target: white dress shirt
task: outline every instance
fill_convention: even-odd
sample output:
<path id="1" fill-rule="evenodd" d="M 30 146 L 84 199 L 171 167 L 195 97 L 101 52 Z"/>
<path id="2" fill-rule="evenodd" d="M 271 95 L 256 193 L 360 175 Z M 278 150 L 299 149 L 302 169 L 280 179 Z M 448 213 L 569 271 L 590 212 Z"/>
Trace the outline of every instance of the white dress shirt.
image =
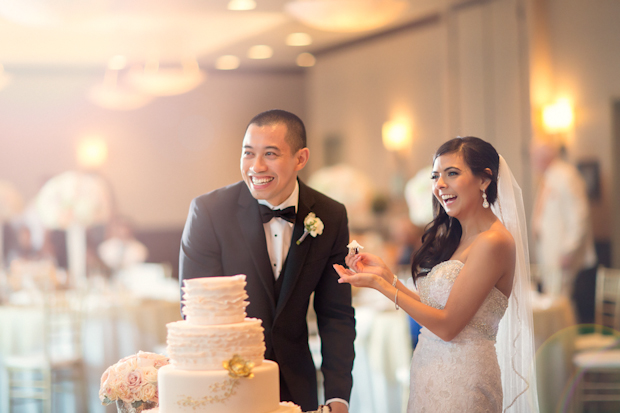
<path id="1" fill-rule="evenodd" d="M 287 221 L 279 217 L 271 219 L 268 223 L 263 223 L 269 256 L 275 280 L 277 280 L 281 272 L 284 261 L 288 253 L 293 232 L 294 224 Z M 295 188 L 289 197 L 281 204 L 274 206 L 265 200 L 258 200 L 258 203 L 266 206 L 272 209 L 284 209 L 291 206 L 295 206 L 295 213 L 298 209 L 299 185 L 296 181 Z"/>
<path id="2" fill-rule="evenodd" d="M 276 281 L 280 275 L 284 261 L 287 257 L 290 246 L 294 224 L 287 221 L 279 217 L 271 219 L 268 223 L 263 223 L 269 256 Z M 285 201 L 275 207 L 265 200 L 258 200 L 258 203 L 266 206 L 272 209 L 284 209 L 291 206 L 295 206 L 295 212 L 298 212 L 299 192 L 299 185 L 297 181 L 295 187 L 291 194 Z M 348 404 L 346 400 L 338 398 L 334 398 L 326 401 L 326 404 L 337 401 L 345 404 L 348 409 Z"/>

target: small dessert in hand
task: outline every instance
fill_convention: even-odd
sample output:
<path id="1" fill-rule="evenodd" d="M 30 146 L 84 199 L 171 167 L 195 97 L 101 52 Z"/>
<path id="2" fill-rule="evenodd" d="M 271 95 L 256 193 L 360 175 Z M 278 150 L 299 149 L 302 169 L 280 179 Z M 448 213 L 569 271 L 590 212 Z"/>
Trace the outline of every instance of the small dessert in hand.
<path id="1" fill-rule="evenodd" d="M 349 255 L 355 255 L 359 253 L 361 248 L 362 250 L 364 247 L 359 244 L 356 240 L 352 240 L 351 243 L 348 244 L 347 247 L 349 250 Z"/>

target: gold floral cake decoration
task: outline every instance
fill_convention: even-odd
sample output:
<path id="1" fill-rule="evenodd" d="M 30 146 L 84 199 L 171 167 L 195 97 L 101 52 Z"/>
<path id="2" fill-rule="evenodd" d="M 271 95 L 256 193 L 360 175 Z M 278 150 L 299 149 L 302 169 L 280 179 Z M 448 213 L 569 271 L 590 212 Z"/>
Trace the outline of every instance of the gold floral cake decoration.
<path id="1" fill-rule="evenodd" d="M 177 402 L 177 405 L 184 407 L 190 407 L 194 410 L 200 407 L 210 404 L 223 403 L 232 396 L 236 394 L 236 387 L 238 386 L 240 378 L 246 378 L 250 379 L 254 377 L 252 370 L 254 366 L 253 362 L 245 360 L 238 355 L 234 355 L 230 360 L 223 361 L 223 366 L 229 373 L 229 378 L 221 382 L 215 383 L 209 386 L 209 395 L 203 397 L 199 399 L 192 398 L 194 397 L 182 395 Z"/>
<path id="2" fill-rule="evenodd" d="M 223 363 L 224 368 L 229 371 L 229 376 L 233 378 L 237 378 L 241 377 L 252 378 L 254 377 L 252 370 L 254 366 L 254 362 L 244 360 L 238 355 L 234 355 L 231 360 L 225 361 Z"/>

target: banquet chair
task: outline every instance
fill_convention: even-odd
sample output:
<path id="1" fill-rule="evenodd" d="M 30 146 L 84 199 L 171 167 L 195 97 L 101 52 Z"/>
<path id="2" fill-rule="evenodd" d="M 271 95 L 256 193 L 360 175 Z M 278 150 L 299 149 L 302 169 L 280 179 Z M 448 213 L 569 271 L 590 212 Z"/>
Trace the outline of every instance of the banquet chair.
<path id="1" fill-rule="evenodd" d="M 613 347 L 619 343 L 620 335 L 620 270 L 599 266 L 597 273 L 595 300 L 595 322 L 592 333 L 583 334 L 577 337 L 575 344 L 575 351 L 580 352 L 586 350 L 592 350 Z"/>
<path id="2" fill-rule="evenodd" d="M 87 402 L 85 394 L 85 375 L 82 354 L 82 341 L 81 332 L 82 324 L 81 297 L 71 291 L 54 291 L 45 293 L 43 301 L 43 322 L 41 334 L 42 342 L 31 351 L 21 354 L 11 354 L 3 359 L 3 367 L 7 385 L 5 393 L 8 397 L 8 413 L 20 410 L 19 406 L 30 400 L 40 400 L 45 413 L 60 410 L 52 409 L 55 395 L 61 393 L 73 393 L 76 412 L 87 412 Z"/>
<path id="3" fill-rule="evenodd" d="M 616 408 L 620 408 L 620 337 L 617 331 L 620 324 L 620 269 L 611 269 L 600 266 L 597 271 L 595 303 L 595 310 L 596 330 L 594 334 L 598 335 L 600 341 L 596 347 L 578 352 L 574 356 L 573 361 L 576 368 L 576 383 L 574 404 L 575 412 L 582 412 L 585 403 L 594 404 L 617 402 Z"/>

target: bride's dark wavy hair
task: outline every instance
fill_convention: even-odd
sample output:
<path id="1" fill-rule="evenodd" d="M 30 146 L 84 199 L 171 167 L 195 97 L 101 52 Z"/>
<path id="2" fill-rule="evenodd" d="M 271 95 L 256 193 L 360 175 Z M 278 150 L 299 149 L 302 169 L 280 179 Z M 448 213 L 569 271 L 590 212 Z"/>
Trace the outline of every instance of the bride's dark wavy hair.
<path id="1" fill-rule="evenodd" d="M 412 263 L 412 273 L 414 282 L 421 276 L 425 275 L 427 271 L 439 263 L 450 259 L 458 247 L 462 233 L 461 223 L 456 219 L 449 216 L 433 194 L 433 211 L 434 219 L 426 227 L 422 239 L 422 245 L 413 256 Z M 433 163 L 440 156 L 446 154 L 460 152 L 465 162 L 475 176 L 488 177 L 491 181 L 486 190 L 487 200 L 491 205 L 497 200 L 497 184 L 499 165 L 499 155 L 493 146 L 480 138 L 469 136 L 451 139 L 440 146 L 433 157 Z M 487 168 L 491 170 L 491 174 L 488 173 Z"/>

